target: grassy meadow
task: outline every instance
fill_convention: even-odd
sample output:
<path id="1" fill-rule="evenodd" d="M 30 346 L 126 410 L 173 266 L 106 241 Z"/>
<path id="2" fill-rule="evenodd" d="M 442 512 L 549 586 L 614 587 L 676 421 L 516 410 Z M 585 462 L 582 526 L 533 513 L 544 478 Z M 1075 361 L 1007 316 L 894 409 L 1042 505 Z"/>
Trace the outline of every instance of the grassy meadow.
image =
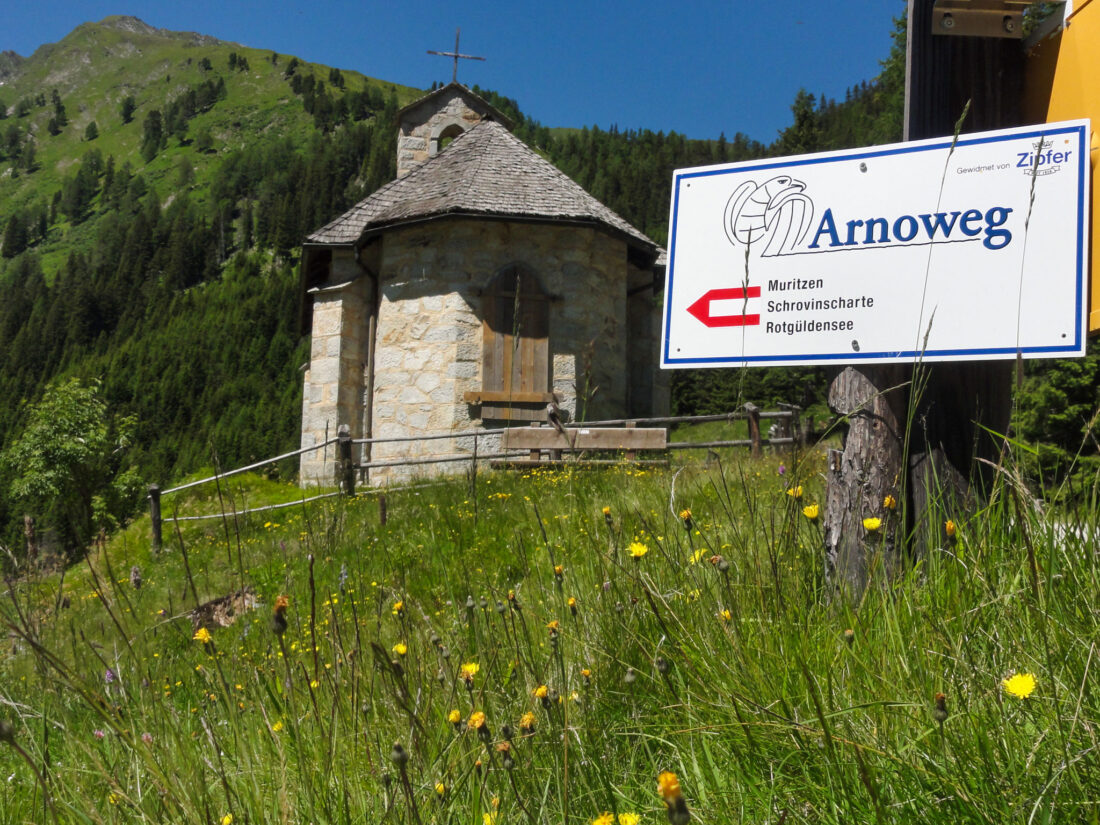
<path id="1" fill-rule="evenodd" d="M 1097 822 L 1100 811 L 1096 643 L 1100 640 L 1100 569 L 1093 522 L 1068 531 L 1017 488 L 996 489 L 986 510 L 958 525 L 953 543 L 915 560 L 907 577 L 893 583 L 875 580 L 858 606 L 831 597 L 824 583 L 821 518 L 809 518 L 824 498 L 823 456 L 812 451 L 796 464 L 788 454 L 750 461 L 741 454 L 670 470 L 632 467 L 495 472 L 388 494 L 384 526 L 376 497 L 337 498 L 232 520 L 165 524 L 165 551 L 150 556 L 148 518 L 139 519 L 69 572 L 13 582 L 0 610 L 10 632 L 0 664 L 0 822 L 311 823 L 577 823 L 610 823 Z M 192 624 L 194 604 L 236 591 L 243 581 L 261 603 L 225 627 Z M 247 476 L 221 485 L 226 507 L 296 499 L 295 489 Z M 217 512 L 220 498 L 212 487 L 165 498 L 165 513 Z"/>

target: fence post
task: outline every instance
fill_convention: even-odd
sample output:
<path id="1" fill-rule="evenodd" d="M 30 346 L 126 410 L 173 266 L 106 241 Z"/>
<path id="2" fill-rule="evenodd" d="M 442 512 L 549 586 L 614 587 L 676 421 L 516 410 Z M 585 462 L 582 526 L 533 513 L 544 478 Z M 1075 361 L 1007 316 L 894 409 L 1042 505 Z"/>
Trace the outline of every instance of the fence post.
<path id="1" fill-rule="evenodd" d="M 24 514 L 24 534 L 26 546 L 26 557 L 28 564 L 32 566 L 36 564 L 38 555 L 38 547 L 36 533 L 36 525 L 34 517 L 29 514 Z"/>
<path id="2" fill-rule="evenodd" d="M 386 526 L 388 514 L 387 505 L 387 499 L 385 493 L 381 493 L 378 497 L 379 516 L 380 526 Z"/>
<path id="3" fill-rule="evenodd" d="M 636 450 L 625 450 L 625 460 L 629 462 L 634 462 L 636 459 Z M 634 429 L 637 425 L 637 421 L 633 420 L 629 420 L 625 422 L 625 428 L 630 429 Z"/>
<path id="4" fill-rule="evenodd" d="M 339 426 L 337 437 L 338 469 L 342 490 L 346 495 L 351 496 L 355 494 L 355 477 L 354 464 L 352 460 L 352 442 L 349 425 L 344 424 Z"/>
<path id="5" fill-rule="evenodd" d="M 751 441 L 751 454 L 752 458 L 757 459 L 761 457 L 762 453 L 760 425 L 760 409 L 750 402 L 745 404 L 744 409 L 746 413 L 748 422 L 749 434 Z"/>
<path id="6" fill-rule="evenodd" d="M 162 524 L 160 498 L 161 492 L 158 484 L 153 484 L 148 487 L 148 495 L 150 503 L 151 528 L 152 540 L 152 553 L 155 555 L 159 554 L 162 548 Z"/>

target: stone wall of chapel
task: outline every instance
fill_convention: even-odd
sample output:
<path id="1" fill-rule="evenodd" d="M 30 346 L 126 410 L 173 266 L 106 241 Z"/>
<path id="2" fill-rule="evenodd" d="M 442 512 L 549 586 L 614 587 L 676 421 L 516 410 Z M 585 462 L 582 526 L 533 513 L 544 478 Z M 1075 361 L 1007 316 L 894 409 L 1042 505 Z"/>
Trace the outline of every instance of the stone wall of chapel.
<path id="1" fill-rule="evenodd" d="M 323 443 L 327 437 L 335 437 L 339 424 L 348 424 L 353 437 L 363 437 L 363 401 L 364 391 L 363 368 L 366 357 L 368 320 L 372 303 L 372 289 L 370 280 L 356 262 L 352 250 L 338 249 L 333 252 L 331 268 L 326 283 L 313 292 L 310 364 L 304 374 L 301 448 L 306 449 Z M 300 484 L 331 485 L 335 483 L 335 447 L 329 446 L 302 454 L 300 461 Z"/>
<path id="2" fill-rule="evenodd" d="M 520 262 L 536 272 L 545 291 L 552 295 L 549 340 L 551 384 L 568 419 L 616 417 L 625 415 L 627 398 L 626 243 L 596 229 L 483 220 L 442 220 L 388 232 L 383 242 L 380 267 L 381 277 L 375 356 L 373 435 L 377 437 L 412 437 L 483 429 L 479 407 L 463 401 L 464 393 L 481 389 L 481 341 L 480 292 L 502 267 Z M 372 461 L 431 456 L 464 456 L 473 451 L 472 437 L 372 445 Z M 372 484 L 466 468 L 463 462 L 371 471 Z M 478 438 L 478 453 L 496 452 L 498 440 L 491 435 Z M 488 421 L 491 429 L 504 425 Z"/>

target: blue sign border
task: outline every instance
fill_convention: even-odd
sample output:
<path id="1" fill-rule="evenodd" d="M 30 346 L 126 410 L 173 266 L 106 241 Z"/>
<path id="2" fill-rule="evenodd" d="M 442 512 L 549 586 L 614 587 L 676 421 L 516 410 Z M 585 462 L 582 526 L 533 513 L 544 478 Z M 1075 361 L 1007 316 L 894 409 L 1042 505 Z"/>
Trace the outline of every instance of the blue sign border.
<path id="1" fill-rule="evenodd" d="M 901 359 L 958 358 L 973 356 L 968 360 L 984 360 L 991 356 L 1004 358 L 1025 354 L 1054 356 L 1060 353 L 1079 352 L 1082 345 L 1083 329 L 1084 251 L 1083 232 L 1087 203 L 1084 162 L 1088 155 L 1085 125 L 1075 125 L 1043 130 L 1040 126 L 1029 132 L 1014 131 L 1010 134 L 973 138 L 960 137 L 956 140 L 946 138 L 938 142 L 924 142 L 911 146 L 902 145 L 888 150 L 854 151 L 850 154 L 809 157 L 797 161 L 779 160 L 775 162 L 749 163 L 734 169 L 706 169 L 674 175 L 668 268 L 667 272 L 662 365 L 725 364 L 747 365 L 752 363 L 826 361 L 838 364 L 858 362 L 875 359 L 896 361 Z M 677 225 L 681 182 L 689 179 L 728 174 L 745 170 L 767 170 L 906 154 L 962 146 L 989 144 L 1037 137 L 1041 139 L 1075 133 L 1078 141 L 1077 266 L 1075 332 L 1074 345 L 1012 348 L 994 348 L 884 351 L 880 352 L 743 356 L 724 356 L 685 358 L 670 358 L 670 337 Z"/>

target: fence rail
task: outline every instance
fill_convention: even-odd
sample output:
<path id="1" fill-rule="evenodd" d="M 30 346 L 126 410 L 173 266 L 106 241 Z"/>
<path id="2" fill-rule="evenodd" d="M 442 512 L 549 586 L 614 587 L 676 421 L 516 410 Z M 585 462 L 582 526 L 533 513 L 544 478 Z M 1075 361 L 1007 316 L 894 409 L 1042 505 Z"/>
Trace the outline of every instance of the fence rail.
<path id="1" fill-rule="evenodd" d="M 148 490 L 152 528 L 153 551 L 158 553 L 162 546 L 162 523 L 166 520 L 176 522 L 209 520 L 245 515 L 297 506 L 324 499 L 355 494 L 356 475 L 372 469 L 470 462 L 474 473 L 478 462 L 529 455 L 529 450 L 507 450 L 485 453 L 478 451 L 478 439 L 498 438 L 501 430 L 475 430 L 411 436 L 352 438 L 346 425 L 341 425 L 338 435 L 316 444 L 163 490 L 152 484 Z M 337 477 L 340 481 L 340 490 L 294 501 L 231 512 L 203 515 L 161 517 L 161 497 L 227 478 L 317 450 L 323 449 L 336 444 Z M 669 442 L 668 450 L 687 450 L 749 447 L 754 457 L 759 456 L 764 446 L 793 446 L 805 444 L 805 434 L 800 427 L 800 408 L 794 405 L 780 405 L 782 409 L 767 411 L 748 403 L 740 409 L 723 414 L 610 419 L 572 423 L 586 428 L 711 422 L 744 420 L 748 423 L 749 438 L 700 442 Z M 415 442 L 458 438 L 473 438 L 473 451 L 467 454 L 373 461 L 355 463 L 352 454 L 352 445 Z M 774 420 L 779 428 L 775 435 L 763 436 L 760 429 L 761 420 Z M 380 507 L 385 511 L 384 492 L 402 490 L 409 487 L 386 487 L 375 490 L 380 496 Z M 619 463 L 615 461 L 598 460 L 589 463 Z"/>

